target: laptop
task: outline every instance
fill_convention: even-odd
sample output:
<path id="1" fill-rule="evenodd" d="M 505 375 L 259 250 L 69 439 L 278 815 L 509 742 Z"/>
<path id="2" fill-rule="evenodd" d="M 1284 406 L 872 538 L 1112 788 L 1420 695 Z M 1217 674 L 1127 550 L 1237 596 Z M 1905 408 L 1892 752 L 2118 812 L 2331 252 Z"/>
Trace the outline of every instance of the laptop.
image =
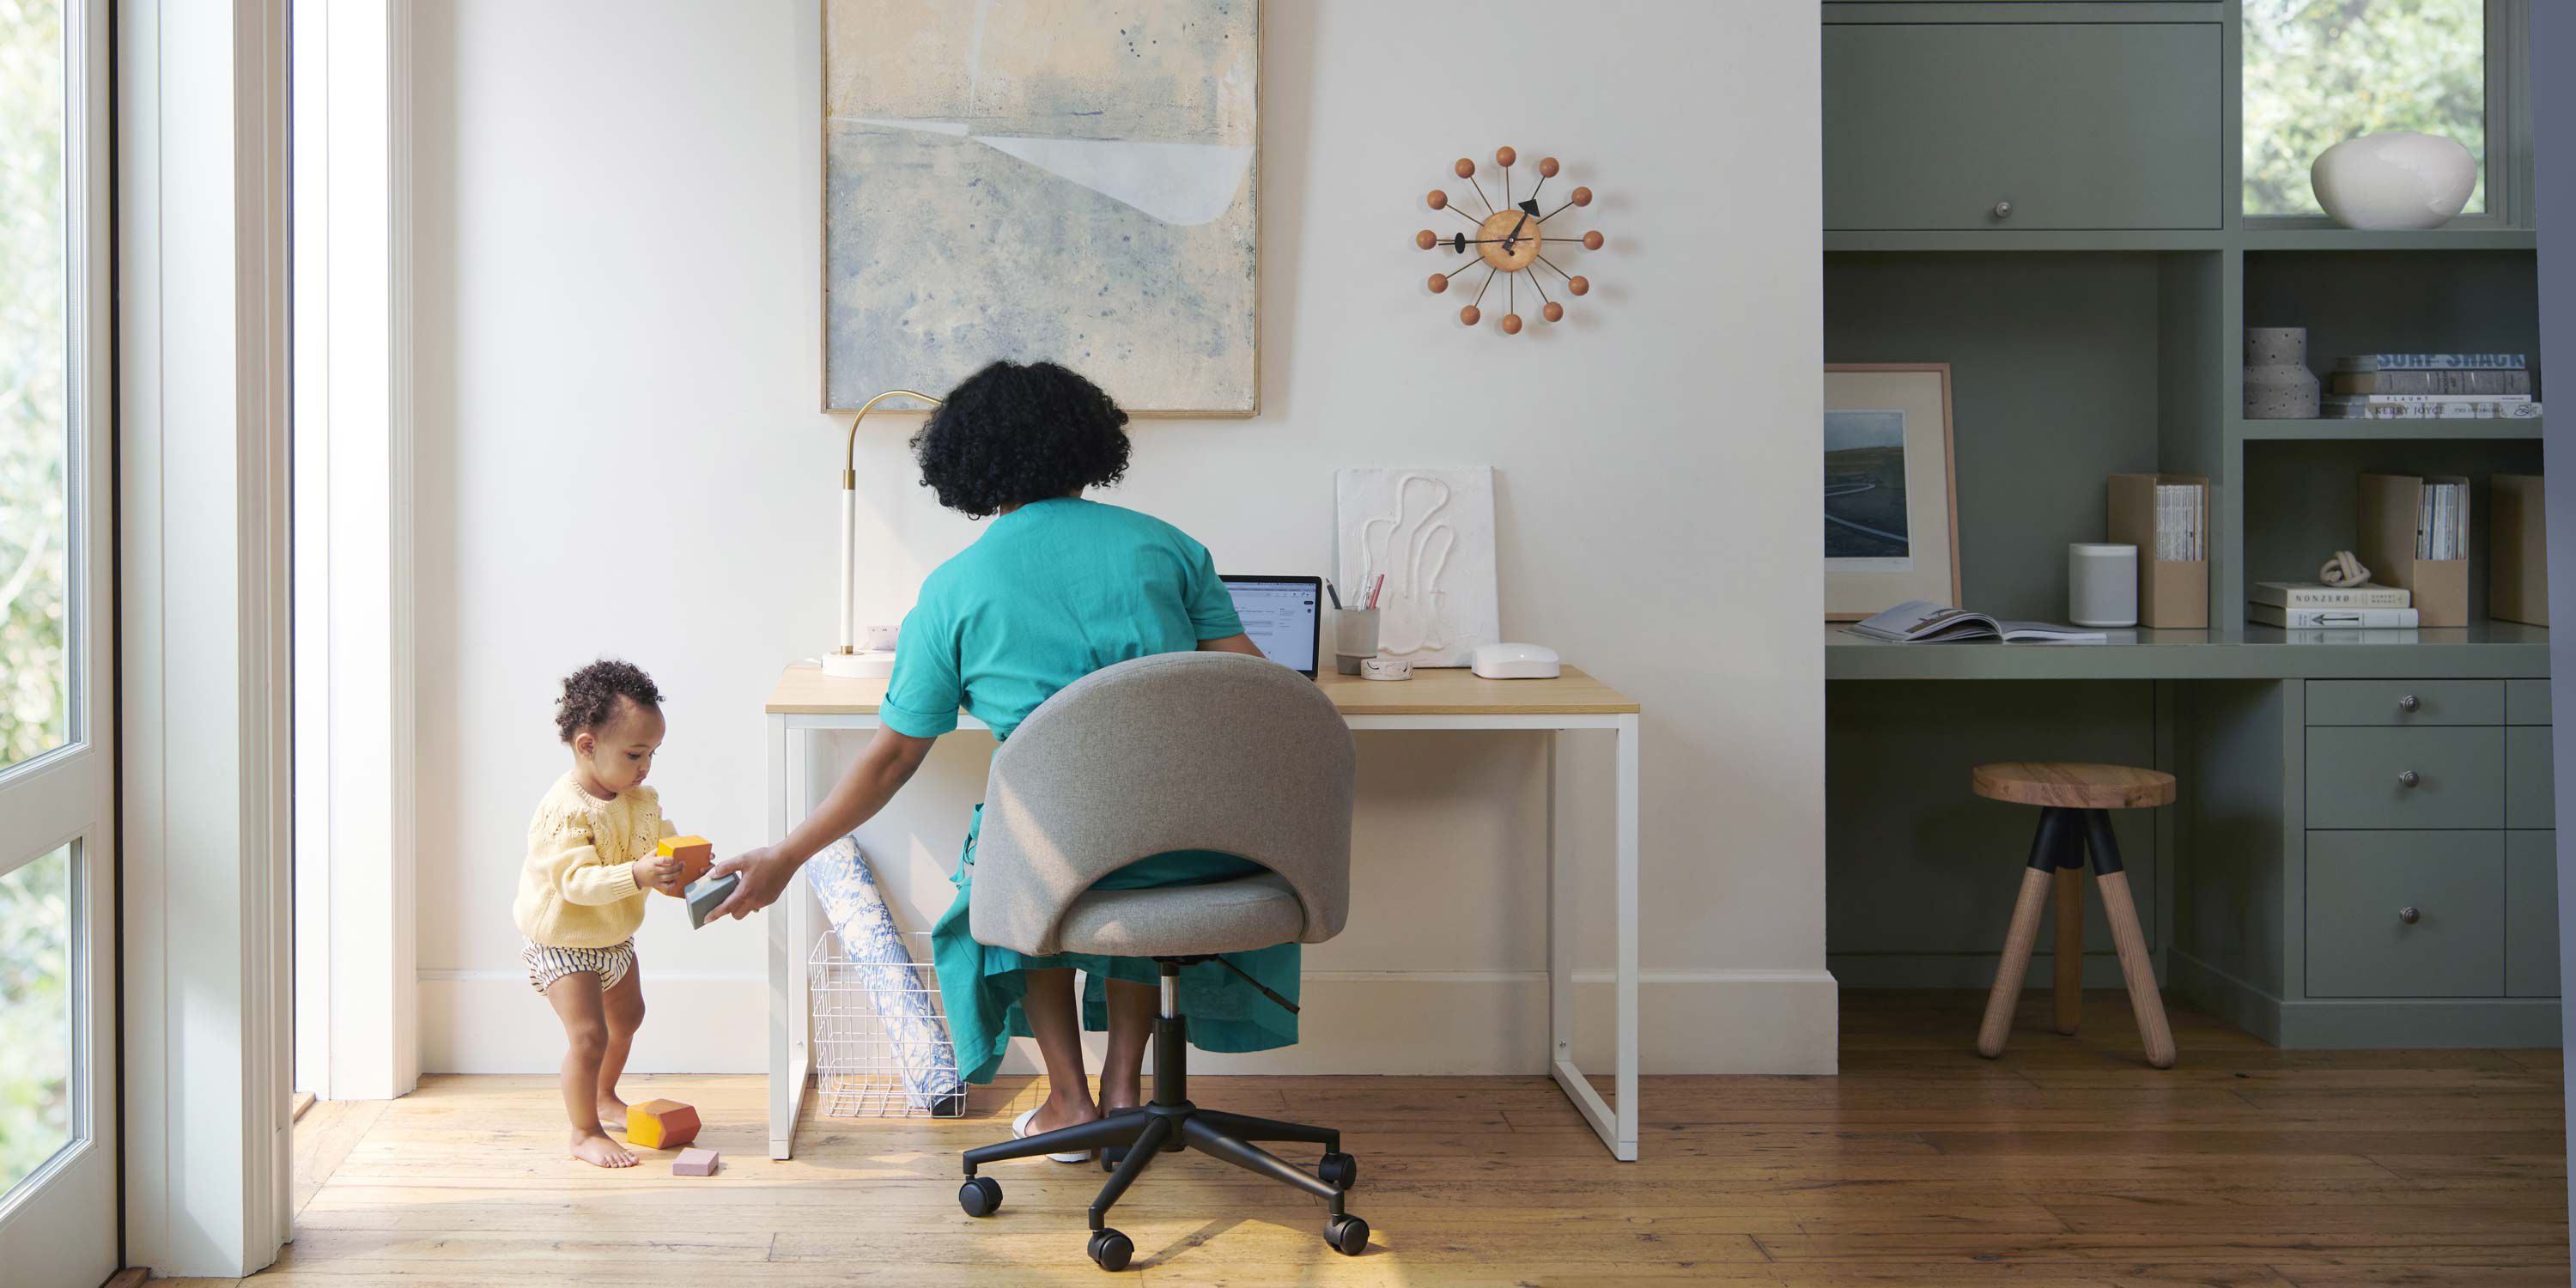
<path id="1" fill-rule="evenodd" d="M 1267 658 L 1315 679 L 1318 669 L 1322 585 L 1320 577 L 1221 575 L 1247 634 Z"/>

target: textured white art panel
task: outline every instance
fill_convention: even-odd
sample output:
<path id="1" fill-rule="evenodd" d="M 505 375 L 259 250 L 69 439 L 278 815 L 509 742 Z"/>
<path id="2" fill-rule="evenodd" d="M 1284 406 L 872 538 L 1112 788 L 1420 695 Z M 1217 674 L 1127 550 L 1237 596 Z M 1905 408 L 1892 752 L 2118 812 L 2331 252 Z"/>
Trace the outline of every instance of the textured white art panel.
<path id="1" fill-rule="evenodd" d="M 1475 645 L 1500 641 L 1492 468 L 1479 466 L 1459 468 L 1369 468 L 1340 470 L 1337 475 L 1337 583 L 1344 604 L 1356 608 L 1380 573 L 1386 577 L 1380 600 L 1380 652 L 1424 666 L 1465 666 Z"/>

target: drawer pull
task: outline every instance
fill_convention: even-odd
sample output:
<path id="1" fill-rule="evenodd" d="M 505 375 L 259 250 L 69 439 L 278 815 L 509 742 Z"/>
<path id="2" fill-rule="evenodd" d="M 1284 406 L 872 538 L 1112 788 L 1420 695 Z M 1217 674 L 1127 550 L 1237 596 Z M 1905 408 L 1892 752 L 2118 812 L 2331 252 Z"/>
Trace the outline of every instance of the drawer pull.
<path id="1" fill-rule="evenodd" d="M 2409 905 L 2401 908 L 2398 913 L 2398 918 L 2402 924 L 2412 925 L 2417 923 L 2420 919 L 2420 911 L 2417 907 Z"/>
<path id="2" fill-rule="evenodd" d="M 2000 221 L 2010 218 L 2013 208 L 2013 203 L 2009 200 L 1999 200 L 1992 208 L 1993 217 Z"/>
<path id="3" fill-rule="evenodd" d="M 2417 695 L 2408 694 L 2399 698 L 2396 705 L 2399 711 L 2410 714 L 2419 710 L 2421 703 Z"/>
<path id="4" fill-rule="evenodd" d="M 2409 769 L 2400 773 L 2397 778 L 2398 783 L 2403 787 L 2412 788 L 2418 785 L 2420 781 L 2420 776 L 2416 771 Z"/>

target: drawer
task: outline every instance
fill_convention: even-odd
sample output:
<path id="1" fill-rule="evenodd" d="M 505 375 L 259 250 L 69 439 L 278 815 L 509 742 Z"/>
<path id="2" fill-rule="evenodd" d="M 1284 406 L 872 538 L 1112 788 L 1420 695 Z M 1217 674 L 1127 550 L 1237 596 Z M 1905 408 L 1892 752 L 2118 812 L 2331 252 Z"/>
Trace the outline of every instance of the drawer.
<path id="1" fill-rule="evenodd" d="M 2506 827 L 2521 829 L 2554 828 L 2554 801 L 2551 742 L 2552 728 L 2545 726 L 2512 726 L 2505 730 Z"/>
<path id="2" fill-rule="evenodd" d="M 2217 228 L 2222 210 L 2221 29 L 2217 24 L 1828 24 L 1822 32 L 1825 227 L 1829 230 Z M 2012 203 L 2008 219 L 1994 215 L 1999 200 Z"/>
<path id="3" fill-rule="evenodd" d="M 2498 828 L 2505 822 L 2504 728 L 2351 729 L 2312 729 L 2307 732 L 2306 775 L 2307 825 L 2312 828 Z"/>
<path id="4" fill-rule="evenodd" d="M 2500 831 L 2448 832 L 2310 832 L 2307 845 L 2307 995 L 2314 997 L 2465 997 L 2502 995 L 2505 981 L 2505 834 Z"/>
<path id="5" fill-rule="evenodd" d="M 2506 834 L 2506 993 L 2517 997 L 2554 997 L 2560 994 L 2557 912 L 2557 879 L 2554 831 L 2511 831 Z"/>
<path id="6" fill-rule="evenodd" d="M 2504 682 L 2493 680 L 2340 680 L 2306 682 L 2306 724 L 2337 726 L 2501 725 L 2506 722 Z"/>
<path id="7" fill-rule="evenodd" d="M 2512 679 L 2506 681 L 2506 723 L 2518 725 L 2546 725 L 2551 723 L 2549 680 L 2544 679 Z"/>

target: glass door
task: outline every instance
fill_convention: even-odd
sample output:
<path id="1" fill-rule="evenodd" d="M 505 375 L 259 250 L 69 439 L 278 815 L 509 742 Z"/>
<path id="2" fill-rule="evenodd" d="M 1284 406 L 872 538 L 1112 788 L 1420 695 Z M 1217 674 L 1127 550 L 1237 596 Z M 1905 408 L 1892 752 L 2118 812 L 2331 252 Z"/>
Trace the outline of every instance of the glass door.
<path id="1" fill-rule="evenodd" d="M 108 417 L 107 0 L 0 0 L 0 1262 L 12 1287 L 95 1286 L 118 1265 L 114 887 L 115 871 L 111 422 Z"/>

